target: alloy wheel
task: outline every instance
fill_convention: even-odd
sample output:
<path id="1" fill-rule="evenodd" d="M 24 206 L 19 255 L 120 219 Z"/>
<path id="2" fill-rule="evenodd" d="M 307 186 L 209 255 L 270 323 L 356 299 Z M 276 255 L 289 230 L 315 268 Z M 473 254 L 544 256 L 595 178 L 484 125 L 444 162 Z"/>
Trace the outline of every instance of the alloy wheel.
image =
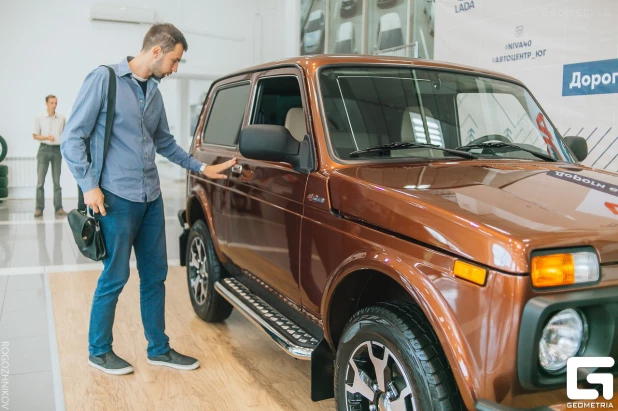
<path id="1" fill-rule="evenodd" d="M 354 350 L 347 367 L 345 388 L 347 400 L 347 411 L 411 411 L 415 409 L 412 387 L 398 358 L 384 345 L 374 341 L 365 341 Z"/>
<path id="2" fill-rule="evenodd" d="M 199 305 L 203 305 L 206 301 L 207 296 L 208 268 L 208 260 L 204 241 L 198 236 L 192 240 L 190 248 L 191 258 L 189 263 L 190 271 L 190 283 L 194 301 Z"/>

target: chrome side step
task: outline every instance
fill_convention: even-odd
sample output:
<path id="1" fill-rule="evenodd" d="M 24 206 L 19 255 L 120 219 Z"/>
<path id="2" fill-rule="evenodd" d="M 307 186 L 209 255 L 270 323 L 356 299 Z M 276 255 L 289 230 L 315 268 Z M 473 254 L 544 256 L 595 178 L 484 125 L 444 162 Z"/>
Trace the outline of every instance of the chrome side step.
<path id="1" fill-rule="evenodd" d="M 319 341 L 307 332 L 256 295 L 240 282 L 233 278 L 226 278 L 214 284 L 215 290 L 234 306 L 246 317 L 262 330 L 288 354 L 298 359 L 309 360 Z"/>

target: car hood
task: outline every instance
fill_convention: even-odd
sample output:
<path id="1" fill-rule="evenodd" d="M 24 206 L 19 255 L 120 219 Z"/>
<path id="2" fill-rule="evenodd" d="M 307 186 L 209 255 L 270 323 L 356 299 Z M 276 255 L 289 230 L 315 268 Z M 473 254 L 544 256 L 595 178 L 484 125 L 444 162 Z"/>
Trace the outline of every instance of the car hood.
<path id="1" fill-rule="evenodd" d="M 491 162 L 474 160 L 470 161 L 425 163 L 418 165 L 382 165 L 356 166 L 335 170 L 329 179 L 331 206 L 344 216 L 356 219 L 367 225 L 443 250 L 500 270 L 515 273 L 529 273 L 530 252 L 539 249 L 590 245 L 596 248 L 602 263 L 618 261 L 618 174 L 567 163 L 500 161 Z"/>

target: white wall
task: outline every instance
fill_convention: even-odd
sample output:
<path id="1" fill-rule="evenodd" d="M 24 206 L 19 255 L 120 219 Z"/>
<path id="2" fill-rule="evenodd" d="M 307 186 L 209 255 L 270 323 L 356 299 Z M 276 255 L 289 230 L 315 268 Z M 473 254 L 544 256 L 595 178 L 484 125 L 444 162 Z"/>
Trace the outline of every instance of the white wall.
<path id="1" fill-rule="evenodd" d="M 48 93 L 58 96 L 58 112 L 69 117 L 74 99 L 85 76 L 100 64 L 116 63 L 126 56 L 138 54 L 147 25 L 91 21 L 89 17 L 91 5 L 97 3 L 113 4 L 155 10 L 158 21 L 171 22 L 183 31 L 190 47 L 177 74 L 191 77 L 218 76 L 249 66 L 298 54 L 299 2 L 290 0 L 228 0 L 224 1 L 204 0 L 151 0 L 147 2 L 132 0 L 101 1 L 97 0 L 0 0 L 0 47 L 3 57 L 0 62 L 0 134 L 8 141 L 10 157 L 35 156 L 38 145 L 32 138 L 32 125 L 34 116 L 45 111 L 44 98 Z M 173 121 L 172 126 L 179 130 L 182 114 L 175 110 L 180 88 L 163 80 L 161 87 L 165 103 Z M 62 181 L 65 198 L 76 194 L 75 185 L 68 169 L 64 165 Z"/>

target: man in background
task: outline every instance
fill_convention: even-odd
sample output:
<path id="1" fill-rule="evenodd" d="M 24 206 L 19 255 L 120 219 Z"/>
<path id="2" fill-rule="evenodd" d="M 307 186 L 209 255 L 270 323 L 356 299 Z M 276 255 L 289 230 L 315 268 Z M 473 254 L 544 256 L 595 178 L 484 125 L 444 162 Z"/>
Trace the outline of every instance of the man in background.
<path id="1" fill-rule="evenodd" d="M 47 109 L 45 113 L 36 117 L 34 124 L 33 138 L 41 143 L 38 150 L 37 157 L 37 185 L 36 196 L 35 217 L 41 217 L 45 206 L 44 186 L 46 177 L 50 163 L 52 170 L 52 177 L 54 189 L 54 206 L 56 215 L 61 216 L 65 216 L 66 214 L 62 206 L 62 196 L 60 183 L 61 165 L 62 157 L 60 149 L 61 138 L 66 121 L 64 117 L 56 112 L 57 102 L 57 98 L 53 95 L 49 95 L 45 98 Z"/>

